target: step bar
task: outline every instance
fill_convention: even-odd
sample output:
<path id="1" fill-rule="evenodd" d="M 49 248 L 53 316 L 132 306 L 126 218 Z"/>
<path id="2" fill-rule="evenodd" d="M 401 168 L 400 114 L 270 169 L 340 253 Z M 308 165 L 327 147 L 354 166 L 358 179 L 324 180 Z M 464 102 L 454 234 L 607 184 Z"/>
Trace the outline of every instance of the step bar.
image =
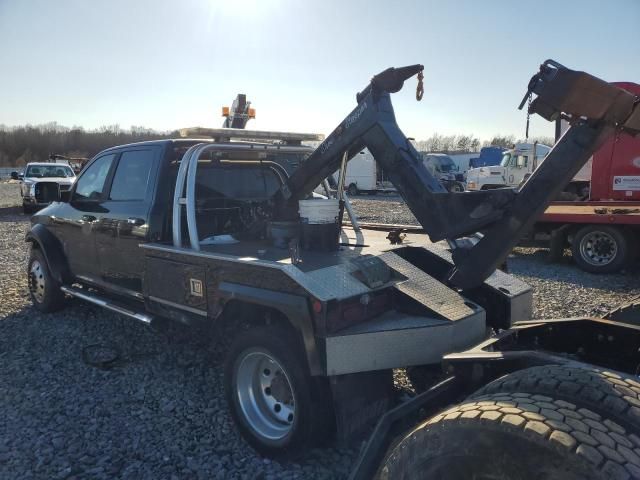
<path id="1" fill-rule="evenodd" d="M 105 299 L 94 293 L 89 293 L 79 288 L 66 286 L 62 286 L 61 289 L 64 293 L 120 314 L 139 321 L 147 325 L 151 324 L 153 320 L 153 316 L 147 314 L 134 311 L 126 307 L 117 304 Z"/>

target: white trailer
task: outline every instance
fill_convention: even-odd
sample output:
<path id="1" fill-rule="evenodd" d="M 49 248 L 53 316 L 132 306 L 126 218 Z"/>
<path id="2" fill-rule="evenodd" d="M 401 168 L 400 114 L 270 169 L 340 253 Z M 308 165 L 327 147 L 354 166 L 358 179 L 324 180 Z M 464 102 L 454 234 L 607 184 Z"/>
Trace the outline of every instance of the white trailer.
<path id="1" fill-rule="evenodd" d="M 379 167 L 372 154 L 366 148 L 352 158 L 347 164 L 344 186 L 350 196 L 354 196 L 362 193 L 373 194 L 380 192 L 387 193 L 396 191 L 391 182 L 387 180 L 383 170 Z M 333 177 L 337 179 L 337 172 Z"/>
<path id="2" fill-rule="evenodd" d="M 477 152 L 462 152 L 458 153 L 452 153 L 448 155 L 453 161 L 458 169 L 458 173 L 462 174 L 464 175 L 469 169 L 469 163 L 472 158 L 477 158 L 480 154 Z"/>

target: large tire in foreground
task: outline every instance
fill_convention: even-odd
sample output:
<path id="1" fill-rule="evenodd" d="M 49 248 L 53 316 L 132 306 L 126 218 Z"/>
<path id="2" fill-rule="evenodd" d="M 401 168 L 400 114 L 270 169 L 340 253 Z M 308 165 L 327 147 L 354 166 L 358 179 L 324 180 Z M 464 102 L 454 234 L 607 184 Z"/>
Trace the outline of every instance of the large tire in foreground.
<path id="1" fill-rule="evenodd" d="M 633 255 L 632 239 L 627 233 L 616 227 L 604 225 L 587 225 L 578 230 L 572 240 L 572 257 L 581 270 L 593 273 L 611 273 L 619 270 L 632 261 Z"/>
<path id="2" fill-rule="evenodd" d="M 60 289 L 60 284 L 55 280 L 51 274 L 47 263 L 40 249 L 32 247 L 27 271 L 28 277 L 28 286 L 31 299 L 35 307 L 40 311 L 44 313 L 56 312 L 65 306 L 65 295 Z"/>
<path id="3" fill-rule="evenodd" d="M 508 374 L 491 382 L 472 395 L 474 399 L 486 394 L 505 393 L 523 393 L 547 395 L 588 409 L 621 425 L 630 433 L 640 436 L 640 380 L 621 373 L 608 371 L 594 366 L 584 364 L 574 364 L 570 365 L 552 365 L 531 367 Z"/>
<path id="4" fill-rule="evenodd" d="M 622 427 L 586 409 L 577 409 L 569 403 L 544 396 L 514 393 L 489 395 L 482 400 L 471 399 L 432 418 L 408 434 L 390 453 L 379 473 L 380 480 L 439 480 L 494 479 L 525 480 L 535 479 L 590 480 L 629 479 L 640 478 L 639 444 L 635 444 Z"/>
<path id="5" fill-rule="evenodd" d="M 291 332 L 284 328 L 275 326 L 262 326 L 252 328 L 237 335 L 230 348 L 225 362 L 224 381 L 227 401 L 235 423 L 249 444 L 263 455 L 284 459 L 294 458 L 306 450 L 323 442 L 333 431 L 334 422 L 331 413 L 331 401 L 328 397 L 328 386 L 321 382 L 326 379 L 310 377 L 300 343 Z"/>

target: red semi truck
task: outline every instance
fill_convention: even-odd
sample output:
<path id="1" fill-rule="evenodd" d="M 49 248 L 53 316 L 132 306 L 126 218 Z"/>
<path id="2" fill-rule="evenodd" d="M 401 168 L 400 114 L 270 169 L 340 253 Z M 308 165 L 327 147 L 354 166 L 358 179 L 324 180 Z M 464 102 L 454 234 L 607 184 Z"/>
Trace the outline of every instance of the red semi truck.
<path id="1" fill-rule="evenodd" d="M 528 239 L 538 244 L 541 240 L 549 242 L 552 258 L 559 258 L 567 247 L 571 248 L 572 255 L 577 265 L 583 270 L 595 273 L 609 273 L 625 268 L 635 261 L 639 252 L 640 238 L 640 138 L 623 133 L 619 133 L 607 141 L 592 157 L 590 181 L 576 192 L 588 192 L 584 200 L 555 202 L 547 208 Z M 613 83 L 640 97 L 640 85 L 628 82 Z"/>

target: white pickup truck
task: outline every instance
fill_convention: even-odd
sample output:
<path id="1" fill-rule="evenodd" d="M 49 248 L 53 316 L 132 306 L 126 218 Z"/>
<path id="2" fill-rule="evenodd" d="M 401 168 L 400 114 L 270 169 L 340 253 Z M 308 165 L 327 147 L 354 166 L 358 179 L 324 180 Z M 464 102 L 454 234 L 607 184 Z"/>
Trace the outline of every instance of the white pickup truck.
<path id="1" fill-rule="evenodd" d="M 58 191 L 66 191 L 70 189 L 76 179 L 75 173 L 68 163 L 51 163 L 44 162 L 40 163 L 28 163 L 23 173 L 17 177 L 21 180 L 20 193 L 22 197 L 23 208 L 24 214 L 30 214 L 48 205 L 56 196 Z"/>
<path id="2" fill-rule="evenodd" d="M 500 165 L 480 167 L 468 170 L 466 186 L 468 190 L 482 190 L 506 187 L 512 187 L 517 186 L 531 174 L 552 148 L 541 144 L 520 143 L 516 144 L 514 148 L 504 152 Z"/>

